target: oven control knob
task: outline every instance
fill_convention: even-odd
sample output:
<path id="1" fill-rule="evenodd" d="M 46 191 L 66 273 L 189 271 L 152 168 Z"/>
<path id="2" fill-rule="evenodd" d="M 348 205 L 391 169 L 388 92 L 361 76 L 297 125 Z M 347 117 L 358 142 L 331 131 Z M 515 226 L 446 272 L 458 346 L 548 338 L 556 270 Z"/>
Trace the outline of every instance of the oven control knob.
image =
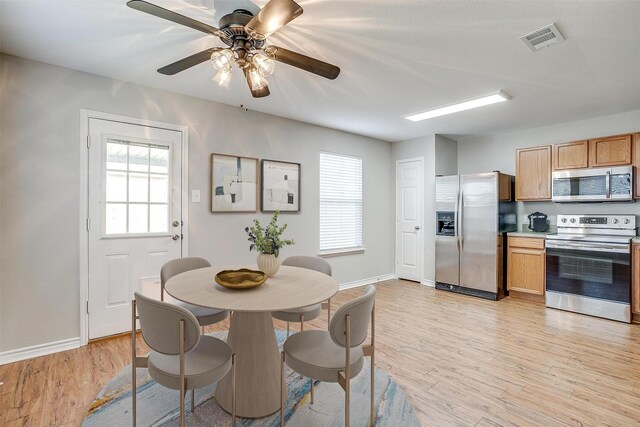
<path id="1" fill-rule="evenodd" d="M 616 224 L 620 221 L 616 218 L 613 218 L 612 221 L 613 224 Z"/>
<path id="2" fill-rule="evenodd" d="M 623 221 L 624 224 L 629 224 L 630 222 L 631 221 L 627 218 L 626 217 Z"/>
<path id="3" fill-rule="evenodd" d="M 575 218 L 571 218 L 570 221 L 571 223 L 575 223 L 576 221 L 576 219 Z"/>
<path id="4" fill-rule="evenodd" d="M 562 223 L 566 223 L 567 222 L 567 218 L 562 218 L 561 221 Z"/>

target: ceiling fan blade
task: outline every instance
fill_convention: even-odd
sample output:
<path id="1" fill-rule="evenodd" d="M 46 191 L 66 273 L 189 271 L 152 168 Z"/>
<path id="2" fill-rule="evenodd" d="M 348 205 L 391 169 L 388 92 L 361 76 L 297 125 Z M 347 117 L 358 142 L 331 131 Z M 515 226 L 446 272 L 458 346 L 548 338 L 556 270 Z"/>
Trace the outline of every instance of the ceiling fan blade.
<path id="1" fill-rule="evenodd" d="M 255 39 L 264 39 L 303 13 L 302 7 L 292 0 L 270 0 L 261 10 L 244 28 L 250 36 Z"/>
<path id="2" fill-rule="evenodd" d="M 295 52 L 276 46 L 269 46 L 266 50 L 267 54 L 275 60 L 304 70 L 332 80 L 338 77 L 340 73 L 340 68 L 336 66 Z"/>
<path id="3" fill-rule="evenodd" d="M 153 4 L 142 0 L 130 0 L 126 4 L 132 8 L 169 21 L 182 25 L 219 37 L 223 37 L 224 33 L 219 29 L 204 23 Z"/>
<path id="4" fill-rule="evenodd" d="M 249 75 L 248 69 L 245 68 L 243 71 L 248 85 L 253 97 L 256 98 L 260 98 L 265 97 L 270 95 L 270 91 L 267 85 L 262 88 L 257 90 L 253 90 L 251 87 L 251 83 Z"/>
<path id="5" fill-rule="evenodd" d="M 222 48 L 211 48 L 181 59 L 173 63 L 160 68 L 157 71 L 162 74 L 167 75 L 174 75 L 189 68 L 204 62 L 210 59 L 212 54 L 217 51 L 222 50 Z"/>

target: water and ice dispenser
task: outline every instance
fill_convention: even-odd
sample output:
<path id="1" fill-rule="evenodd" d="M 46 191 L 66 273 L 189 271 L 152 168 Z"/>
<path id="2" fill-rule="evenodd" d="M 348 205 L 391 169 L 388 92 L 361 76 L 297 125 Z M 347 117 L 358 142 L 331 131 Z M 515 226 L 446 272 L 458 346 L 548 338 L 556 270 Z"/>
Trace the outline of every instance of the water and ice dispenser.
<path id="1" fill-rule="evenodd" d="M 437 211 L 436 214 L 436 235 L 447 236 L 455 236 L 456 233 L 455 228 L 455 213 L 452 211 Z"/>

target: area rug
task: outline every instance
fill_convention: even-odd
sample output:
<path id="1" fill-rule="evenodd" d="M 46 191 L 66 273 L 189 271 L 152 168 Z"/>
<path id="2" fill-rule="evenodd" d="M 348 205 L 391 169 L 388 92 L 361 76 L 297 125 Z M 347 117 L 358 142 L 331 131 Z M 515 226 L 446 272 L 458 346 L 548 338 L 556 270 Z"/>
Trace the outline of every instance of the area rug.
<path id="1" fill-rule="evenodd" d="M 336 383 L 315 382 L 314 405 L 310 404 L 310 382 L 287 368 L 285 373 L 289 389 L 285 412 L 286 425 L 291 426 L 317 427 L 324 426 L 344 426 L 344 390 Z M 131 365 L 120 372 L 99 392 L 83 422 L 83 427 L 100 426 L 122 426 L 131 425 Z M 137 426 L 179 426 L 179 392 L 165 388 L 150 378 L 145 368 L 138 368 Z M 419 426 L 413 410 L 399 386 L 380 368 L 375 369 L 375 417 L 377 426 Z M 186 398 L 186 426 L 229 426 L 232 417 L 217 404 L 214 385 L 195 391 L 196 409 L 193 414 L 190 410 L 190 392 Z M 365 357 L 365 365 L 361 373 L 351 381 L 351 426 L 368 426 L 369 412 L 370 359 Z M 279 426 L 281 415 L 277 412 L 269 417 L 258 419 L 237 418 L 237 426 Z M 280 348 L 286 337 L 286 331 L 277 330 L 276 335 Z M 209 335 L 222 339 L 226 339 L 226 332 L 218 332 Z"/>

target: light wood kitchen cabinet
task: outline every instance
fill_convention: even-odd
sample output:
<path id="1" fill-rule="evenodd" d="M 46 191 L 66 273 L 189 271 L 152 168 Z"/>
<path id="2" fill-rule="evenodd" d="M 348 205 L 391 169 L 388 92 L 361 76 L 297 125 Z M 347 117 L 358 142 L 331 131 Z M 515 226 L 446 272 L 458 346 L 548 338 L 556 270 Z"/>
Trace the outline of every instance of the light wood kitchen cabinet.
<path id="1" fill-rule="evenodd" d="M 546 255 L 544 247 L 546 241 L 542 238 L 508 237 L 507 283 L 507 287 L 509 291 L 515 291 L 538 295 L 544 295 L 545 289 L 545 278 L 546 274 L 545 259 Z"/>
<path id="2" fill-rule="evenodd" d="M 628 165 L 632 163 L 632 135 L 627 134 L 589 140 L 589 166 L 592 167 L 618 166 L 623 165 Z"/>
<path id="3" fill-rule="evenodd" d="M 632 293 L 631 297 L 632 303 L 632 311 L 635 316 L 640 318 L 640 244 L 634 244 L 632 251 L 632 272 L 633 270 L 632 279 Z"/>
<path id="4" fill-rule="evenodd" d="M 640 198 L 640 173 L 639 175 L 640 167 L 640 133 L 633 134 L 633 144 L 632 148 L 633 160 L 635 178 L 634 189 L 635 187 L 634 198 Z"/>
<path id="5" fill-rule="evenodd" d="M 589 166 L 588 158 L 589 150 L 589 140 L 582 140 L 584 141 L 579 141 L 553 145 L 553 166 L 554 170 L 559 170 L 585 168 Z"/>
<path id="6" fill-rule="evenodd" d="M 512 176 L 504 174 L 499 174 L 499 201 L 512 201 Z"/>
<path id="7" fill-rule="evenodd" d="M 552 160 L 551 145 L 522 149 L 516 150 L 516 173 L 515 190 L 516 200 L 520 201 L 543 200 L 547 200 L 551 199 L 551 158 Z"/>

